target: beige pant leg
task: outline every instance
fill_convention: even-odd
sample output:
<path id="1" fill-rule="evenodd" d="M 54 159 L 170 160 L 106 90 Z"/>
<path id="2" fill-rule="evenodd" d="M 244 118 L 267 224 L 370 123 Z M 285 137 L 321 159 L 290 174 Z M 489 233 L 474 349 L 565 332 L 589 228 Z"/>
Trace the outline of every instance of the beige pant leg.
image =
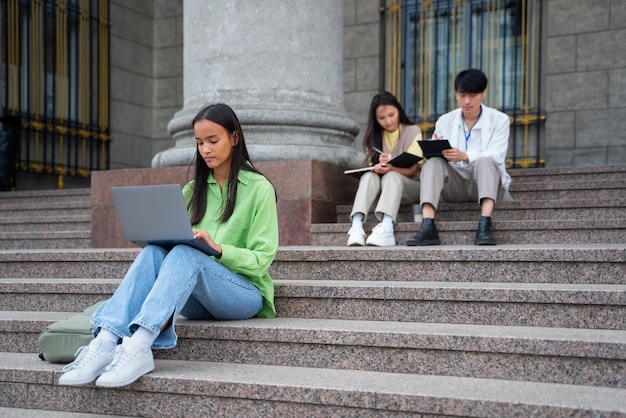
<path id="1" fill-rule="evenodd" d="M 378 220 L 382 220 L 384 214 L 391 216 L 395 224 L 400 205 L 405 204 L 417 203 L 419 200 L 420 190 L 420 186 L 418 181 L 409 178 L 399 173 L 391 171 L 381 177 L 381 193 L 375 209 L 375 214 Z"/>
<path id="2" fill-rule="evenodd" d="M 365 222 L 368 213 L 374 201 L 379 195 L 381 188 L 381 176 L 373 172 L 367 172 L 360 178 L 358 187 L 350 216 L 351 219 L 356 213 L 363 213 Z"/>
<path id="3" fill-rule="evenodd" d="M 421 205 L 428 203 L 432 205 L 437 210 L 444 186 L 447 181 L 450 166 L 446 160 L 442 158 L 429 158 L 421 168 L 420 181 L 420 191 Z"/>
<path id="4" fill-rule="evenodd" d="M 500 184 L 500 177 L 497 165 L 493 159 L 484 157 L 477 160 L 468 166 L 458 166 L 454 164 L 447 164 L 443 190 L 441 195 L 446 202 L 456 202 L 475 201 L 480 204 L 481 199 L 488 198 L 497 200 Z"/>
<path id="5" fill-rule="evenodd" d="M 500 189 L 501 177 L 496 162 L 490 158 L 479 158 L 473 165 L 473 173 L 472 173 L 477 189 L 477 197 L 479 204 L 482 199 L 487 198 L 497 201 Z"/>

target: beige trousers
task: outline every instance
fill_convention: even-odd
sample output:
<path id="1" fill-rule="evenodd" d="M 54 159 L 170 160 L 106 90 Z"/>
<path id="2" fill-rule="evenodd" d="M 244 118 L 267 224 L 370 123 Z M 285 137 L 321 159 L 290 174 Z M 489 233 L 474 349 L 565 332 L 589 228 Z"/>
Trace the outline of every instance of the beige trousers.
<path id="1" fill-rule="evenodd" d="M 420 190 L 420 183 L 415 179 L 411 179 L 396 172 L 392 171 L 382 176 L 373 172 L 367 172 L 360 179 L 353 206 L 350 216 L 351 219 L 356 213 L 363 213 L 365 219 L 376 198 L 378 197 L 378 201 L 374 211 L 376 217 L 379 221 L 382 220 L 384 214 L 390 215 L 395 223 L 399 208 L 401 204 L 413 204 L 419 202 Z"/>
<path id="2" fill-rule="evenodd" d="M 420 180 L 421 188 L 421 204 L 430 203 L 436 210 L 441 197 L 447 202 L 455 202 L 476 201 L 480 204 L 481 199 L 488 198 L 497 201 L 500 188 L 500 175 L 497 164 L 490 158 L 481 158 L 466 166 L 459 166 L 455 164 L 451 164 L 442 158 L 430 158 L 422 167 Z"/>

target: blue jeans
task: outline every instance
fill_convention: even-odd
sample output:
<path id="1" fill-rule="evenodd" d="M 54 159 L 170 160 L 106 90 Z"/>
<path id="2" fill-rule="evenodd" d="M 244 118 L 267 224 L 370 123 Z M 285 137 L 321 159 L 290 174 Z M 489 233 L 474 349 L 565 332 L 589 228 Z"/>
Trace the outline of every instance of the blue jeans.
<path id="1" fill-rule="evenodd" d="M 102 327 L 121 337 L 130 336 L 140 325 L 156 333 L 171 319 L 170 323 L 162 330 L 154 342 L 152 348 L 171 348 L 176 345 L 177 337 L 174 327 L 178 314 L 191 319 L 205 319 L 234 320 L 251 318 L 259 312 L 263 305 L 262 297 L 259 289 L 246 279 L 232 272 L 211 257 L 206 255 L 200 251 L 185 245 L 179 245 L 168 251 L 160 247 L 148 245 L 142 250 L 131 266 L 122 282 L 111 298 L 98 308 L 92 317 L 92 322 L 96 327 L 94 337 Z"/>

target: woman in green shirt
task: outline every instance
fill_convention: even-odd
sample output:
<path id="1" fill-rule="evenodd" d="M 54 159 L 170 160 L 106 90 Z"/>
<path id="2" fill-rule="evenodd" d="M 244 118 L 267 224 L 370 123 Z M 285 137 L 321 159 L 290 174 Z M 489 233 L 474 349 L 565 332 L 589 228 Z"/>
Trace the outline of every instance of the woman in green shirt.
<path id="1" fill-rule="evenodd" d="M 178 314 L 193 319 L 231 320 L 275 316 L 273 283 L 267 272 L 278 250 L 278 226 L 275 190 L 270 182 L 251 164 L 238 118 L 230 107 L 224 104 L 213 104 L 202 108 L 192 122 L 197 145 L 195 160 L 195 178 L 183 188 L 195 236 L 217 250 L 219 256 L 213 257 L 186 245 L 179 245 L 169 250 L 156 246 L 146 246 L 136 258 L 116 292 L 92 316 L 95 339 L 78 351 L 76 360 L 65 367 L 59 383 L 65 385 L 78 385 L 96 381 L 96 386 L 115 387 L 128 385 L 155 368 L 151 349 L 175 347 L 177 339 L 174 328 Z"/>

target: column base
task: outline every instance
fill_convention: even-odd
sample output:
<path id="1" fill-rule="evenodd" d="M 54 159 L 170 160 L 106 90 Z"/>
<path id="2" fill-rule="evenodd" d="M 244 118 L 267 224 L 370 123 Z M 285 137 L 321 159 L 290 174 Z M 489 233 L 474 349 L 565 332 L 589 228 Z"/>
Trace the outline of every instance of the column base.
<path id="1" fill-rule="evenodd" d="M 314 223 L 327 223 L 336 222 L 336 207 L 340 204 L 352 203 L 357 183 L 343 173 L 344 167 L 335 164 L 314 160 L 279 160 L 258 162 L 254 164 L 271 181 L 277 191 L 280 238 L 280 246 L 310 245 L 311 239 L 310 226 Z M 121 230 L 110 193 L 110 187 L 149 184 L 162 184 L 173 183 L 182 185 L 186 184 L 191 174 L 187 165 L 174 167 L 93 171 L 91 178 L 92 221 L 92 248 L 117 248 L 134 247 L 132 243 L 124 239 Z"/>

